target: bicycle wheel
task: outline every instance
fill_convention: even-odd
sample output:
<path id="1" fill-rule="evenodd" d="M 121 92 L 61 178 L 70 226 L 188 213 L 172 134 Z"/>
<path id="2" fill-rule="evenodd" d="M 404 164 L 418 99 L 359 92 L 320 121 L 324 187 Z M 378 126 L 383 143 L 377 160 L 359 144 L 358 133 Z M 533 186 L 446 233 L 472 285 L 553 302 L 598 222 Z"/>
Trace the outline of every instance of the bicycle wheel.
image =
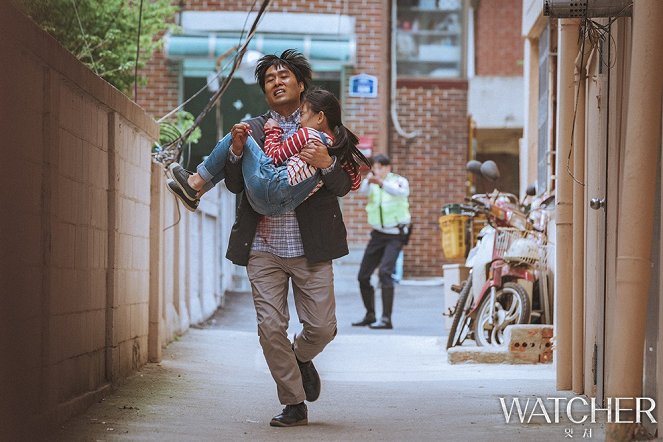
<path id="1" fill-rule="evenodd" d="M 472 296 L 470 296 L 472 283 L 471 276 L 466 281 L 460 293 L 454 312 L 454 317 L 448 338 L 446 348 L 448 349 L 457 345 L 461 345 L 468 335 L 470 330 L 468 313 L 472 303 Z"/>
<path id="2" fill-rule="evenodd" d="M 475 341 L 478 346 L 485 346 L 492 345 L 499 346 L 504 344 L 504 331 L 507 326 L 514 324 L 525 324 L 529 323 L 531 310 L 528 293 L 521 285 L 513 282 L 508 282 L 501 288 L 497 290 L 495 298 L 495 305 L 491 307 L 489 294 L 486 295 L 479 307 L 473 327 Z"/>

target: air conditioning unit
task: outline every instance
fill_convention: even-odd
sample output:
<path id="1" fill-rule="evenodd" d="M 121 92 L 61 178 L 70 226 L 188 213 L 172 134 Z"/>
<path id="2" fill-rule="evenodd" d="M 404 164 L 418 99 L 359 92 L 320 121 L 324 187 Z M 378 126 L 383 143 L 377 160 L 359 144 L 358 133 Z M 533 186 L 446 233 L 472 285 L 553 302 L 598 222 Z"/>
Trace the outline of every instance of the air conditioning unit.
<path id="1" fill-rule="evenodd" d="M 633 0 L 544 0 L 543 15 L 558 18 L 602 18 L 624 16 L 631 16 L 632 10 Z"/>

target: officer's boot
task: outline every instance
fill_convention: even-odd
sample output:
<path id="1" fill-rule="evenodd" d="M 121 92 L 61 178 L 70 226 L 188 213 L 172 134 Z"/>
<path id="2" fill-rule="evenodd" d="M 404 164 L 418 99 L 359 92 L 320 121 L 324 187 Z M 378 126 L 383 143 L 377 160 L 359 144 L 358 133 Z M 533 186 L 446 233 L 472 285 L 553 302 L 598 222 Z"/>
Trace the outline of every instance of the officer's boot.
<path id="1" fill-rule="evenodd" d="M 376 329 L 392 329 L 393 327 L 391 320 L 392 311 L 394 296 L 394 286 L 390 287 L 382 287 L 381 291 L 382 293 L 382 297 L 383 313 L 380 321 L 376 324 L 371 324 L 369 328 Z"/>
<path id="2" fill-rule="evenodd" d="M 364 305 L 366 309 L 366 313 L 363 319 L 359 321 L 352 323 L 352 326 L 365 326 L 370 325 L 376 322 L 375 309 L 374 305 L 375 301 L 374 288 L 370 285 L 367 287 L 360 287 L 362 299 Z"/>

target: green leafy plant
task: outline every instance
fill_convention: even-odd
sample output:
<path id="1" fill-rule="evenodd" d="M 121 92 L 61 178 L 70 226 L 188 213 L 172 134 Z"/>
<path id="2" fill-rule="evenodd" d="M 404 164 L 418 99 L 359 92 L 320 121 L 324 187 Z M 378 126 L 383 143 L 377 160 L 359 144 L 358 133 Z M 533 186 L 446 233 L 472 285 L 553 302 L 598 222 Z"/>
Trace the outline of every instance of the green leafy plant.
<path id="1" fill-rule="evenodd" d="M 43 28 L 93 71 L 123 92 L 129 94 L 134 83 L 134 71 L 136 63 L 136 48 L 141 0 L 15 0 L 17 4 Z M 142 68 L 162 42 L 159 37 L 166 31 L 175 27 L 172 21 L 177 9 L 170 0 L 143 0 L 141 23 L 140 50 L 138 69 Z M 146 79 L 139 76 L 138 84 L 146 84 Z"/>
<path id="2" fill-rule="evenodd" d="M 178 138 L 194 124 L 194 117 L 191 113 L 181 110 L 175 114 L 175 118 L 173 120 L 160 123 L 160 130 L 159 145 L 163 146 L 172 142 Z M 198 142 L 202 135 L 201 127 L 196 127 L 188 137 L 183 142 L 186 144 L 194 144 Z"/>
<path id="3" fill-rule="evenodd" d="M 195 144 L 200 140 L 202 133 L 200 127 L 195 127 L 187 137 L 180 142 L 179 140 L 185 132 L 194 125 L 195 120 L 192 114 L 186 111 L 180 110 L 168 120 L 164 121 L 159 124 L 160 128 L 159 141 L 153 145 L 152 151 L 155 161 L 167 166 L 175 161 L 180 161 L 184 164 L 188 165 L 191 155 L 191 144 Z M 189 152 L 185 156 L 184 152 Z"/>

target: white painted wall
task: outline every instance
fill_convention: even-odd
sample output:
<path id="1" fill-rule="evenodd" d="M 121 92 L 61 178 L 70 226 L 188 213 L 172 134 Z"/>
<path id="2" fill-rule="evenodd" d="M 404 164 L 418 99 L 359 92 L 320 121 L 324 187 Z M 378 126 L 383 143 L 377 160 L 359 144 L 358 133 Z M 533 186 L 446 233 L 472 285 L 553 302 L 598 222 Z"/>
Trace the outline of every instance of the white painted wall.
<path id="1" fill-rule="evenodd" d="M 523 109 L 524 95 L 524 86 L 523 77 L 494 77 L 479 76 L 469 79 L 468 104 L 468 111 L 476 123 L 478 129 L 520 128 L 524 127 Z"/>

